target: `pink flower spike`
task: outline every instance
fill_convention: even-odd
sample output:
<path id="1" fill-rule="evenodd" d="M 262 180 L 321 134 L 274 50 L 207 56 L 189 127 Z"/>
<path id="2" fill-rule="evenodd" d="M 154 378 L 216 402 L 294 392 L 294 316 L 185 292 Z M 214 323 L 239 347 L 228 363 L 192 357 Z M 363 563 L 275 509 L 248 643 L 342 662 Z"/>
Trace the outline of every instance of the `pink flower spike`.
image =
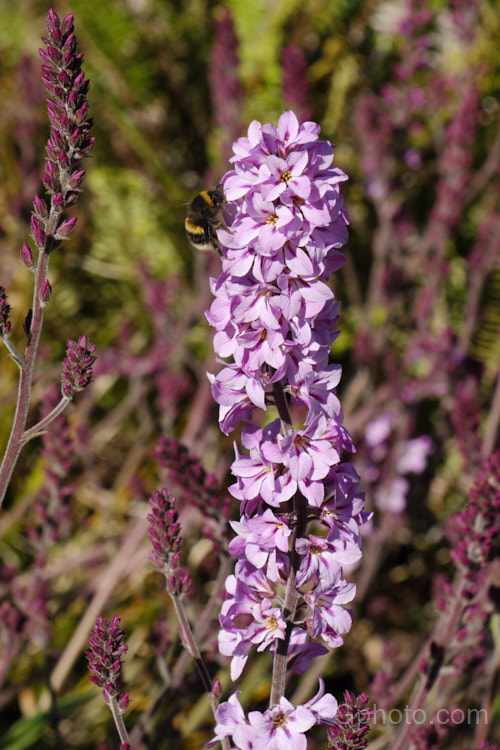
<path id="1" fill-rule="evenodd" d="M 209 375 L 213 395 L 219 406 L 219 424 L 225 435 L 244 422 L 231 470 L 237 481 L 228 490 L 240 504 L 240 520 L 230 524 L 236 534 L 228 548 L 237 561 L 234 575 L 228 576 L 220 620 L 219 650 L 231 659 L 231 677 L 239 677 L 254 646 L 260 651 L 269 648 L 275 655 L 271 702 L 275 705 L 265 713 L 251 712 L 247 718 L 239 714 L 218 731 L 218 739 L 231 736 L 237 748 L 307 748 L 306 732 L 317 722 L 331 723 L 337 707 L 334 697 L 319 695 L 307 706 L 293 707 L 278 691 L 285 682 L 286 663 L 281 654 L 285 640 L 289 667 L 303 674 L 314 657 L 327 651 L 317 638 L 332 649 L 342 644 L 342 635 L 350 629 L 353 616 L 343 605 L 354 597 L 355 587 L 344 579 L 343 568 L 359 562 L 361 537 L 359 527 L 367 520 L 356 472 L 347 464 L 340 464 L 342 452 L 354 450 L 335 390 L 340 378 L 340 367 L 329 363 L 340 306 L 327 282 L 330 272 L 341 267 L 344 258 L 338 249 L 347 241 L 347 219 L 338 187 L 347 176 L 333 164 L 333 147 L 318 140 L 319 126 L 310 122 L 300 124 L 294 112 L 283 112 L 276 126 L 251 122 L 247 135 L 233 143 L 233 168 L 221 179 L 226 199 L 232 205 L 227 228 L 217 232 L 223 255 L 221 275 L 212 281 L 214 300 L 206 317 L 215 330 L 214 351 L 224 365 L 218 375 Z M 283 611 L 283 591 L 293 598 L 297 620 L 287 618 Z M 262 420 L 264 428 L 250 422 L 257 411 L 272 408 L 278 417 Z M 314 522 L 314 535 L 307 527 Z"/>
<path id="2" fill-rule="evenodd" d="M 98 617 L 88 641 L 90 649 L 86 652 L 91 682 L 102 688 L 105 700 L 109 704 L 112 699 L 116 700 L 121 712 L 125 711 L 128 707 L 130 702 L 128 694 L 123 692 L 121 675 L 122 663 L 122 656 L 129 649 L 124 640 L 124 633 L 119 629 L 120 617 L 115 615 L 109 623 L 102 617 Z"/>

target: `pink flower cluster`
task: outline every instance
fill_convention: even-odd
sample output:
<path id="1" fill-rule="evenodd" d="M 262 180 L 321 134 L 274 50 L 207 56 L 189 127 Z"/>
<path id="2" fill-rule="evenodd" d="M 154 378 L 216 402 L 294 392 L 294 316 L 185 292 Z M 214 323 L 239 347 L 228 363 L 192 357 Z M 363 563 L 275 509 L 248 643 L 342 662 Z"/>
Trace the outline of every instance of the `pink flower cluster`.
<path id="1" fill-rule="evenodd" d="M 225 365 L 217 376 L 210 376 L 213 394 L 220 407 L 220 427 L 226 435 L 243 420 L 242 443 L 245 453 L 238 451 L 231 469 L 237 480 L 229 492 L 241 502 L 241 520 L 232 524 L 237 534 L 229 548 L 237 560 L 235 572 L 226 582 L 227 597 L 221 612 L 220 651 L 231 658 L 232 679 L 240 676 L 252 647 L 276 653 L 279 641 L 285 645 L 289 667 L 303 675 L 313 657 L 339 645 L 351 625 L 351 613 L 343 606 L 354 597 L 355 586 L 343 578 L 343 566 L 355 564 L 361 556 L 359 527 L 366 519 L 358 476 L 350 464 L 340 462 L 343 451 L 354 451 L 335 390 L 340 378 L 340 367 L 329 363 L 330 348 L 336 336 L 338 305 L 326 279 L 344 263 L 339 248 L 347 241 L 347 220 L 338 186 L 347 176 L 333 165 L 332 144 L 318 140 L 319 126 L 311 121 L 300 125 L 292 112 L 283 113 L 276 128 L 253 121 L 246 136 L 234 143 L 234 168 L 222 180 L 231 220 L 228 228 L 218 232 L 223 254 L 222 274 L 211 283 L 215 299 L 206 317 L 215 329 L 214 349 Z M 255 407 L 265 411 L 272 406 L 280 416 L 261 427 L 250 423 Z M 257 738 L 265 723 L 251 715 L 243 733 Z M 332 715 L 318 713 L 313 723 L 331 723 Z M 300 738 L 290 746 L 305 747 L 304 724 Z M 301 423 L 292 425 L 291 408 Z M 228 724 L 226 736 L 234 734 Z"/>
<path id="2" fill-rule="evenodd" d="M 212 287 L 215 298 L 207 317 L 216 330 L 214 349 L 221 358 L 234 358 L 213 380 L 213 393 L 221 408 L 220 427 L 227 435 L 242 419 L 249 420 L 254 407 L 266 409 L 269 388 L 275 383 L 283 382 L 287 391 L 309 407 L 308 424 L 317 416 L 340 414 L 340 405 L 332 392 L 339 380 L 339 367 L 328 366 L 328 354 L 335 335 L 332 329 L 338 318 L 338 305 L 324 280 L 342 265 L 345 257 L 337 250 L 347 241 L 346 216 L 339 193 L 339 183 L 348 178 L 341 170 L 332 166 L 333 153 L 330 143 L 318 141 L 319 126 L 311 121 L 300 126 L 292 112 L 282 114 L 277 128 L 254 121 L 249 128 L 247 137 L 234 142 L 235 168 L 223 178 L 224 192 L 233 214 L 231 227 L 218 233 L 224 252 L 223 271 Z"/>
<path id="3" fill-rule="evenodd" d="M 258 711 L 251 711 L 247 719 L 239 701 L 240 690 L 233 694 L 226 703 L 220 704 L 217 715 L 216 737 L 206 745 L 210 748 L 227 736 L 232 735 L 237 748 L 244 750 L 251 750 L 257 747 L 257 741 L 266 742 L 261 746 L 273 750 L 280 750 L 285 747 L 294 750 L 305 750 L 306 746 L 305 732 L 317 723 L 332 722 L 337 712 L 338 706 L 337 701 L 329 694 L 325 694 L 323 682 L 321 678 L 318 693 L 304 705 L 295 707 L 283 696 L 279 703 L 262 713 Z"/>

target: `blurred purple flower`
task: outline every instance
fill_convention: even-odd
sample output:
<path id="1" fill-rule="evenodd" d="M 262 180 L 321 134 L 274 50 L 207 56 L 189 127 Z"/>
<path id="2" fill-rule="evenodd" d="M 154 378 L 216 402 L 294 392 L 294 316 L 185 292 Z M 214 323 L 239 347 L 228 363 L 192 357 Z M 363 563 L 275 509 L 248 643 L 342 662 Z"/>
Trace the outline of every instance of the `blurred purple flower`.
<path id="1" fill-rule="evenodd" d="M 230 509 L 230 498 L 225 493 L 222 497 L 215 477 L 204 470 L 198 458 L 189 453 L 186 447 L 171 437 L 161 437 L 155 449 L 153 456 L 166 471 L 169 486 L 173 486 L 177 489 L 176 494 L 181 501 L 183 506 L 196 506 L 202 514 L 204 521 L 203 533 L 205 537 L 212 540 L 216 551 L 226 547 L 228 530 L 227 522 Z"/>
<path id="2" fill-rule="evenodd" d="M 429 436 L 424 435 L 419 437 L 411 439 L 405 442 L 402 452 L 396 463 L 396 469 L 401 474 L 406 474 L 410 473 L 419 474 L 423 473 L 427 465 L 428 457 L 432 452 L 434 447 L 432 442 Z"/>
<path id="3" fill-rule="evenodd" d="M 214 21 L 215 31 L 215 40 L 210 60 L 208 76 L 213 113 L 216 126 L 222 130 L 223 138 L 221 160 L 225 162 L 229 159 L 231 151 L 230 144 L 240 134 L 241 122 L 241 112 L 243 101 L 243 90 L 238 77 L 239 62 L 238 49 L 238 41 L 230 8 L 224 6 L 219 8 Z"/>
<path id="4" fill-rule="evenodd" d="M 365 444 L 369 459 L 364 476 L 366 480 L 374 485 L 374 499 L 377 507 L 384 512 L 397 513 L 403 513 L 406 507 L 406 497 L 410 488 L 409 482 L 402 476 L 410 473 L 419 474 L 423 473 L 427 465 L 429 456 L 435 448 L 429 436 L 423 435 L 407 440 L 397 440 L 393 434 L 396 428 L 396 414 L 386 412 L 373 419 L 365 428 Z"/>
<path id="5" fill-rule="evenodd" d="M 387 483 L 382 484 L 375 490 L 374 499 L 377 506 L 383 512 L 395 514 L 403 513 L 406 507 L 406 499 L 410 486 L 408 481 L 401 477 L 396 477 Z"/>

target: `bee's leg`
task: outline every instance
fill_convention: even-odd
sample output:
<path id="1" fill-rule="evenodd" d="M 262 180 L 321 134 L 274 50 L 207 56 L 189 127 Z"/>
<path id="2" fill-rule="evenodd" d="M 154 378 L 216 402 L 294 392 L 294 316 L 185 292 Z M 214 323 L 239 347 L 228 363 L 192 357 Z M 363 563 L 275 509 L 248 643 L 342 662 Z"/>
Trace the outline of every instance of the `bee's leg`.
<path id="1" fill-rule="evenodd" d="M 214 250 L 223 258 L 223 255 L 217 235 L 216 229 L 223 226 L 219 223 L 212 222 L 212 223 L 208 225 L 207 232 L 210 239 L 210 242 Z"/>

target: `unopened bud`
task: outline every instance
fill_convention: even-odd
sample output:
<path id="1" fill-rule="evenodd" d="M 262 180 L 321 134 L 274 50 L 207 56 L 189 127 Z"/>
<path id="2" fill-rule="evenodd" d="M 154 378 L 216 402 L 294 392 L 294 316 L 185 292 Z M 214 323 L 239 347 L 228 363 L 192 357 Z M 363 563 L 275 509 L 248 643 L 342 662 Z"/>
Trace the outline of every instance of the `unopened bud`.
<path id="1" fill-rule="evenodd" d="M 57 183 L 54 164 L 49 160 L 46 164 L 45 170 L 43 176 L 43 183 L 46 188 L 49 192 L 54 192 Z"/>
<path id="2" fill-rule="evenodd" d="M 118 702 L 118 706 L 121 713 L 122 713 L 128 709 L 130 702 L 129 694 L 127 693 L 126 693 L 122 696 L 121 696 Z"/>
<path id="3" fill-rule="evenodd" d="M 80 185 L 84 178 L 87 170 L 79 170 L 74 172 L 71 176 L 68 181 L 68 187 L 72 189 L 76 188 Z"/>
<path id="4" fill-rule="evenodd" d="M 44 280 L 46 281 L 43 283 L 40 295 L 40 303 L 44 308 L 48 304 L 51 298 L 52 294 L 52 289 L 50 284 L 48 280 Z"/>
<path id="5" fill-rule="evenodd" d="M 84 146 L 80 149 L 80 153 L 82 156 L 86 156 L 90 153 L 94 146 L 95 142 L 95 138 L 96 137 L 92 136 L 86 142 Z"/>
<path id="6" fill-rule="evenodd" d="M 26 268 L 30 269 L 34 268 L 34 260 L 32 252 L 29 246 L 24 242 L 21 249 L 21 261 Z"/>
<path id="7" fill-rule="evenodd" d="M 32 236 L 34 240 L 36 245 L 40 250 L 44 249 L 46 237 L 40 222 L 36 217 L 32 214 L 30 222 Z"/>
<path id="8" fill-rule="evenodd" d="M 191 579 L 190 575 L 187 570 L 178 581 L 178 592 L 180 595 L 184 595 L 188 593 L 191 587 Z"/>
<path id="9" fill-rule="evenodd" d="M 58 154 L 58 150 L 52 142 L 53 141 L 49 140 L 48 141 L 46 145 L 46 150 L 50 160 L 53 162 L 57 161 Z"/>
<path id="10" fill-rule="evenodd" d="M 68 156 L 65 152 L 61 150 L 58 155 L 58 159 L 60 167 L 66 170 L 69 169 L 70 165 L 70 160 Z"/>
<path id="11" fill-rule="evenodd" d="M 167 578 L 166 583 L 166 590 L 169 595 L 175 595 L 177 592 L 177 584 L 175 576 L 171 576 Z"/>
<path id="12" fill-rule="evenodd" d="M 64 35 L 71 31 L 72 31 L 74 19 L 74 13 L 72 12 L 63 18 L 60 24 L 60 29 L 62 34 Z"/>
<path id="13" fill-rule="evenodd" d="M 46 18 L 47 28 L 51 34 L 60 29 L 60 20 L 56 13 L 55 13 L 53 9 L 49 9 L 48 14 Z"/>
<path id="14" fill-rule="evenodd" d="M 77 221 L 77 217 L 74 217 L 64 222 L 59 225 L 54 236 L 56 240 L 61 240 L 66 239 L 73 229 Z"/>
<path id="15" fill-rule="evenodd" d="M 48 218 L 48 211 L 46 203 L 37 195 L 35 195 L 34 202 L 34 211 L 37 217 L 42 220 Z"/>
<path id="16" fill-rule="evenodd" d="M 4 336 L 6 337 L 10 334 L 11 326 L 9 319 L 11 308 L 7 301 L 6 291 L 4 287 L 0 287 L 0 336 Z"/>
<path id="17" fill-rule="evenodd" d="M 65 202 L 63 197 L 61 193 L 59 192 L 54 194 L 52 201 L 52 206 L 55 210 L 59 211 L 63 210 L 65 206 Z"/>
<path id="18" fill-rule="evenodd" d="M 80 124 L 84 120 L 88 113 L 88 103 L 86 100 L 83 105 L 75 112 L 75 116 L 74 119 L 76 123 L 76 124 Z"/>
<path id="19" fill-rule="evenodd" d="M 217 700 L 221 698 L 222 692 L 222 688 L 221 683 L 219 679 L 216 679 L 213 684 L 212 689 L 212 693 Z"/>

